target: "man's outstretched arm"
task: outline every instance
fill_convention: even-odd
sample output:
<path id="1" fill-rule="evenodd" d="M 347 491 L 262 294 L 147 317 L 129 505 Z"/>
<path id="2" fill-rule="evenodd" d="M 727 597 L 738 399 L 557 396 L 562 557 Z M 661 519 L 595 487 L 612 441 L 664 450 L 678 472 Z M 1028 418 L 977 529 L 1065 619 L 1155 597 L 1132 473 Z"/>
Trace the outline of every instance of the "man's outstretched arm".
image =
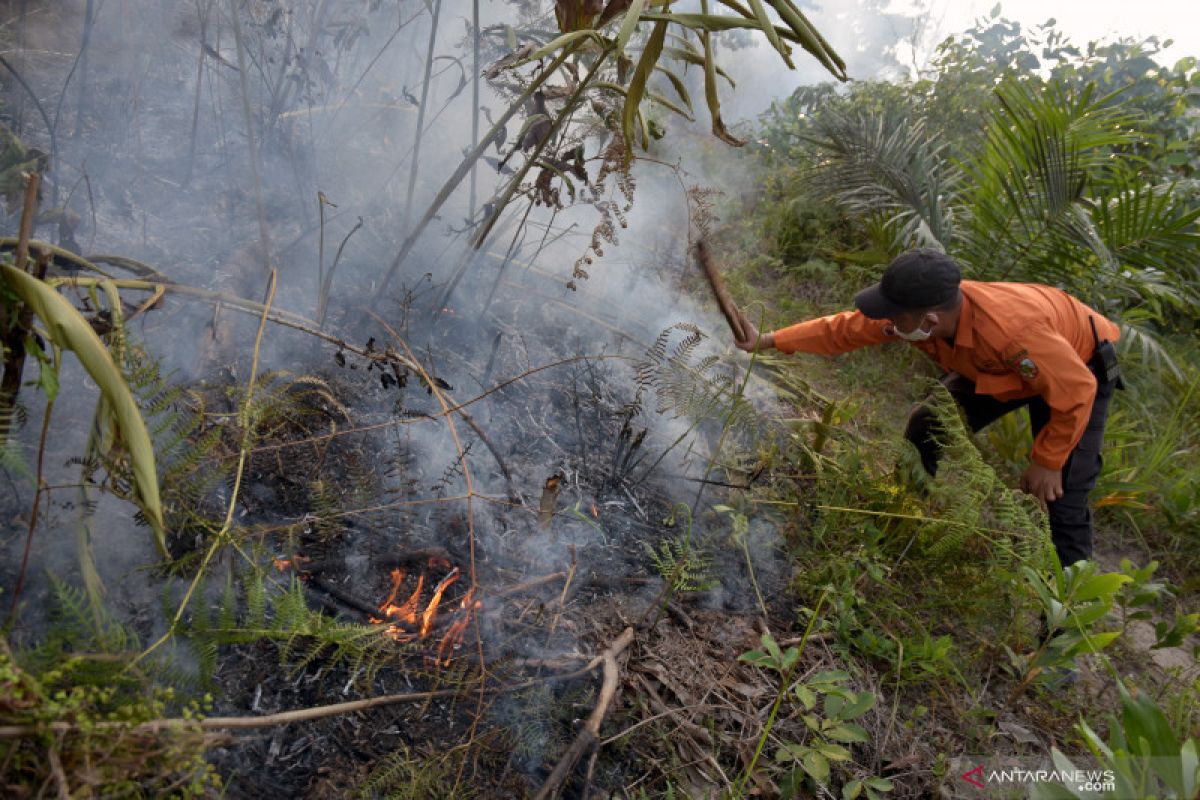
<path id="1" fill-rule="evenodd" d="M 742 338 L 735 337 L 735 347 L 750 352 L 777 349 L 786 353 L 800 352 L 827 355 L 836 355 L 867 346 L 897 340 L 885 332 L 886 322 L 868 319 L 858 311 L 847 311 L 806 321 L 772 332 L 761 333 L 743 314 L 741 318 Z"/>

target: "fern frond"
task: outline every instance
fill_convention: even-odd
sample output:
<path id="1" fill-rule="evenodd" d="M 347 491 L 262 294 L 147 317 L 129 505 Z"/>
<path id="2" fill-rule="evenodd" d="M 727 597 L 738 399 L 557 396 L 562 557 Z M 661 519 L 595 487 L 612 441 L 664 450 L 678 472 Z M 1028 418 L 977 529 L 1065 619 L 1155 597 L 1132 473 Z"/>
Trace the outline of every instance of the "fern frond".
<path id="1" fill-rule="evenodd" d="M 656 570 L 672 588 L 675 592 L 690 592 L 707 591 L 719 585 L 719 580 L 712 574 L 713 560 L 711 555 L 701 550 L 686 537 L 681 536 L 674 539 L 662 539 L 657 551 L 647 543 L 642 544 Z"/>
<path id="2" fill-rule="evenodd" d="M 985 462 L 965 426 L 958 407 L 941 382 L 931 381 L 931 396 L 925 403 L 933 412 L 938 424 L 938 437 L 945 465 L 938 473 L 954 475 L 954 486 L 935 489 L 945 502 L 940 516 L 925 523 L 921 533 L 927 552 L 934 557 L 955 557 L 968 543 L 984 536 L 996 564 L 1008 561 L 1014 569 L 1022 563 L 1041 567 L 1050 549 L 1049 526 L 1044 513 L 1009 488 L 992 467 Z"/>

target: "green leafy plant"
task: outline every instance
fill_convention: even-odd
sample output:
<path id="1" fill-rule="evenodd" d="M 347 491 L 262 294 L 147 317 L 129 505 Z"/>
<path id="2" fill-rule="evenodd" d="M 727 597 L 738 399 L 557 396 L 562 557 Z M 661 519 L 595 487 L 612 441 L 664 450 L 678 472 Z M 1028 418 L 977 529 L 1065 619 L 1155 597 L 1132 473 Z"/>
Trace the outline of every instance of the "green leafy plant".
<path id="1" fill-rule="evenodd" d="M 81 590 L 52 578 L 53 602 L 47 637 L 32 649 L 14 652 L 6 639 L 0 636 L 0 721 L 20 732 L 17 737 L 0 739 L 0 761 L 4 762 L 7 792 L 32 795 L 51 785 L 60 796 L 202 796 L 221 785 L 218 776 L 204 758 L 209 742 L 202 732 L 189 726 L 146 727 L 142 724 L 174 714 L 189 720 L 199 720 L 209 703 L 207 696 L 180 696 L 172 685 L 181 674 L 164 660 L 145 664 L 143 670 L 126 670 L 139 645 L 137 635 L 101 609 L 98 615 Z"/>
<path id="2" fill-rule="evenodd" d="M 1123 628 L 1127 628 L 1129 620 L 1149 621 L 1155 617 L 1153 606 L 1173 596 L 1173 592 L 1167 584 L 1152 579 L 1160 564 L 1154 560 L 1144 567 L 1135 567 L 1127 557 L 1121 560 L 1121 572 L 1131 579 L 1121 589 L 1118 599 L 1122 612 Z M 1158 620 L 1154 622 L 1155 640 L 1150 649 L 1180 646 L 1200 628 L 1200 613 L 1179 613 L 1171 620 Z"/>
<path id="3" fill-rule="evenodd" d="M 1073 667 L 1079 654 L 1100 652 L 1121 635 L 1121 630 L 1102 630 L 1100 626 L 1114 609 L 1117 592 L 1133 579 L 1122 573 L 1098 573 L 1098 566 L 1092 561 L 1081 561 L 1064 568 L 1056 568 L 1049 577 L 1028 567 L 1021 568 L 1025 581 L 1039 600 L 1047 632 L 1039 646 L 1031 654 L 1018 654 L 1005 644 L 1005 649 L 1018 681 L 1010 699 L 1015 699 L 1031 682 L 1053 680 L 1058 670 Z"/>
<path id="4" fill-rule="evenodd" d="M 1186 799 L 1196 797 L 1200 789 L 1200 745 L 1194 736 L 1180 740 L 1157 704 L 1144 692 L 1132 693 L 1119 681 L 1121 716 L 1109 716 L 1109 738 L 1107 742 L 1082 719 L 1076 727 L 1099 767 L 1113 783 L 1113 796 L 1121 797 Z M 1037 783 L 1031 795 L 1039 800 L 1082 800 L 1096 796 L 1093 792 L 1082 790 L 1068 784 Z M 1052 756 L 1056 769 L 1075 772 L 1076 768 L 1071 758 L 1057 748 L 1052 748 Z"/>
<path id="5" fill-rule="evenodd" d="M 869 742 L 871 736 L 857 721 L 875 705 L 876 697 L 871 691 L 856 692 L 845 685 L 851 678 L 845 670 L 822 671 L 794 684 L 790 682 L 800 660 L 801 648 L 794 646 L 783 650 L 768 632 L 761 637 L 762 649 L 749 651 L 739 656 L 739 661 L 777 673 L 783 683 L 781 697 L 796 708 L 807 730 L 801 741 L 783 743 L 775 753 L 775 761 L 786 769 L 785 784 L 793 792 L 799 792 L 806 779 L 828 790 L 835 767 L 850 778 L 842 786 L 842 797 L 848 800 L 862 796 L 875 800 L 894 788 L 890 780 L 874 776 L 864 776 L 853 768 L 852 755 L 847 745 Z"/>

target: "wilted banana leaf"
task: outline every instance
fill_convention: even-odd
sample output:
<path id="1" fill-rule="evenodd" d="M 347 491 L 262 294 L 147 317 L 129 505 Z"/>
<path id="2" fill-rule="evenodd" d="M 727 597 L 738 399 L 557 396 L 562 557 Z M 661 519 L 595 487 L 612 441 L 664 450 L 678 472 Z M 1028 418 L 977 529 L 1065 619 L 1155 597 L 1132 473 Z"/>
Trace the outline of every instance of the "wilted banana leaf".
<path id="1" fill-rule="evenodd" d="M 646 0 L 632 0 L 624 17 L 616 38 L 616 53 L 618 57 L 622 55 L 627 44 L 636 29 L 646 5 Z"/>
<path id="2" fill-rule="evenodd" d="M 700 35 L 704 56 L 705 92 L 706 101 L 709 108 L 713 134 L 730 145 L 740 147 L 744 145 L 745 141 L 736 137 L 729 133 L 722 119 L 715 70 L 715 63 L 713 55 L 709 30 L 702 27 Z M 685 15 L 695 17 L 700 21 L 714 19 L 727 19 L 722 17 L 716 17 L 706 13 L 699 15 Z M 708 5 L 706 0 L 701 0 L 703 10 L 707 12 Z"/>
<path id="3" fill-rule="evenodd" d="M 691 99 L 688 91 L 680 76 L 671 70 L 660 65 L 656 65 L 655 70 L 665 75 L 671 83 L 676 93 L 690 113 L 693 109 Z"/>
<path id="4" fill-rule="evenodd" d="M 794 70 L 794 65 L 790 56 L 790 48 L 782 40 L 765 8 L 760 0 L 749 0 L 750 7 L 759 23 L 760 27 L 770 43 L 780 54 L 789 68 Z"/>
<path id="5" fill-rule="evenodd" d="M 661 54 L 665 39 L 667 22 L 661 21 L 655 24 L 647 44 L 643 50 L 636 69 L 630 81 L 622 116 L 623 130 L 625 138 L 627 159 L 632 156 L 633 130 L 641 101 L 645 93 L 647 81 Z M 643 141 L 647 137 L 643 133 Z"/>
<path id="6" fill-rule="evenodd" d="M 780 17 L 795 35 L 799 44 L 819 61 L 832 74 L 840 80 L 847 80 L 846 65 L 819 32 L 790 0 L 766 0 L 777 11 Z"/>
<path id="7" fill-rule="evenodd" d="M 606 39 L 595 30 L 585 29 L 563 34 L 534 51 L 525 57 L 517 59 L 504 67 L 518 66 L 532 61 L 536 61 L 548 56 L 567 46 L 589 40 L 602 49 L 606 44 Z"/>
<path id="8" fill-rule="evenodd" d="M 672 58 L 701 67 L 705 66 L 705 60 L 703 54 L 688 43 L 689 48 L 675 47 L 665 47 L 663 53 Z M 720 65 L 714 65 L 716 73 L 727 81 L 731 88 L 736 88 L 736 82 Z M 681 38 L 670 34 L 674 38 Z"/>
<path id="9" fill-rule="evenodd" d="M 151 526 L 157 548 L 165 557 L 167 552 L 153 447 L 141 413 L 120 370 L 106 347 L 83 316 L 65 299 L 47 284 L 8 264 L 0 264 L 0 272 L 8 285 L 45 325 L 49 335 L 59 347 L 73 351 L 99 388 L 115 422 L 123 443 L 129 454 L 137 494 L 144 516 Z"/>

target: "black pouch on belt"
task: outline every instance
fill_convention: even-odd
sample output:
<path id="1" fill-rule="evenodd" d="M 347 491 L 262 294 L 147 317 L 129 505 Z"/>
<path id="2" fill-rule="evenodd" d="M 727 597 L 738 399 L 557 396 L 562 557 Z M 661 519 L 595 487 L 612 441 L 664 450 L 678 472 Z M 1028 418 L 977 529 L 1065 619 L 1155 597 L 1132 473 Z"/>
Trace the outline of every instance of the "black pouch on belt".
<path id="1" fill-rule="evenodd" d="M 1099 381 L 1103 383 L 1115 382 L 1117 388 L 1124 389 L 1119 363 L 1115 347 L 1112 342 L 1107 340 L 1101 341 L 1098 336 L 1093 318 L 1089 318 L 1096 342 L 1094 352 L 1089 365 Z"/>

